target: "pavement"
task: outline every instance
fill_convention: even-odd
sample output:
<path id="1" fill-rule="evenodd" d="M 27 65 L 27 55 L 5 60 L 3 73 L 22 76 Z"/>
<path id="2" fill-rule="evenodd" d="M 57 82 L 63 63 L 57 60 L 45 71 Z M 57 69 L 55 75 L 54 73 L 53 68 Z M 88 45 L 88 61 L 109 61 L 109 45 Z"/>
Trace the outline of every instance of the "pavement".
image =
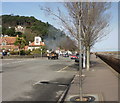
<path id="1" fill-rule="evenodd" d="M 58 101 L 66 89 L 73 79 L 75 74 L 77 70 L 76 68 L 73 68 L 74 63 L 75 62 L 68 58 L 66 58 L 61 57 L 57 60 L 49 60 L 46 58 L 42 58 L 16 59 L 2 59 L 0 66 L 2 67 L 2 71 L 0 74 L 1 77 L 2 75 L 2 86 L 2 101 Z M 46 81 L 50 83 L 39 83 L 43 81 Z M 1 99 L 1 95 L 0 97 Z"/>
<path id="2" fill-rule="evenodd" d="M 118 83 L 120 83 L 119 74 L 115 71 L 109 66 L 105 63 L 99 58 L 96 58 L 95 55 L 92 55 L 91 58 L 91 66 L 89 71 L 88 71 L 84 69 L 83 70 L 82 87 L 82 91 L 83 95 L 90 95 L 97 96 L 97 101 L 119 101 L 118 86 L 119 86 Z M 77 74 L 74 79 L 69 90 L 65 99 L 65 101 L 69 101 L 71 97 L 73 97 L 77 95 L 79 95 L 79 75 Z"/>

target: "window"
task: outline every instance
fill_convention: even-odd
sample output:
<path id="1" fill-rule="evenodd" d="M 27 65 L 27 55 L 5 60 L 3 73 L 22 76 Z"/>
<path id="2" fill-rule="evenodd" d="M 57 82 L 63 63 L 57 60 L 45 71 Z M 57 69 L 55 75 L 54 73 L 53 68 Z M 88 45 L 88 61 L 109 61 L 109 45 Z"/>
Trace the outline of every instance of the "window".
<path id="1" fill-rule="evenodd" d="M 6 42 L 2 42 L 2 45 L 6 45 Z"/>
<path id="2" fill-rule="evenodd" d="M 39 43 L 39 39 L 37 37 L 36 42 L 37 43 Z"/>

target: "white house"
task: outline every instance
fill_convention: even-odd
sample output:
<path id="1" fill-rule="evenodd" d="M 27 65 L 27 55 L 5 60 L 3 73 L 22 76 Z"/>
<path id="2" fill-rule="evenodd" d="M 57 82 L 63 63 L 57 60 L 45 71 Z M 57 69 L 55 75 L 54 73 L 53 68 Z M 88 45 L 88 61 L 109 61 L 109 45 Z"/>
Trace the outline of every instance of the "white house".
<path id="1" fill-rule="evenodd" d="M 34 49 L 39 49 L 41 45 L 42 46 L 45 46 L 44 41 L 43 43 L 41 37 L 37 36 L 34 38 L 34 42 L 30 43 L 32 42 L 29 42 L 28 50 L 32 50 L 31 51 Z"/>

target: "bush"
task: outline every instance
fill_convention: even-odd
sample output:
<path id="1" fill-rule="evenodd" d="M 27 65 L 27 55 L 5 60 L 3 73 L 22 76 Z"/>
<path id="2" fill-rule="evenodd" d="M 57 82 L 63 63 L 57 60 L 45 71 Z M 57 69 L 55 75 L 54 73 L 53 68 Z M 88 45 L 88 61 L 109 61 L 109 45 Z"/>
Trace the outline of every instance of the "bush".
<path id="1" fill-rule="evenodd" d="M 11 51 L 10 54 L 13 55 L 19 55 L 19 51 Z"/>
<path id="2" fill-rule="evenodd" d="M 26 56 L 27 55 L 30 55 L 31 51 L 29 50 L 25 51 Z"/>
<path id="3" fill-rule="evenodd" d="M 25 50 L 21 50 L 20 53 L 20 55 L 30 55 L 30 50 L 26 51 Z M 19 55 L 19 51 L 11 51 L 10 54 L 13 55 Z"/>
<path id="4" fill-rule="evenodd" d="M 21 50 L 20 53 L 20 55 L 25 55 L 25 50 Z"/>
<path id="5" fill-rule="evenodd" d="M 40 49 L 36 49 L 32 51 L 32 54 L 40 54 L 41 52 L 41 50 Z"/>
<path id="6" fill-rule="evenodd" d="M 25 50 L 21 50 L 20 53 L 20 55 L 30 55 L 30 50 L 26 51 Z"/>

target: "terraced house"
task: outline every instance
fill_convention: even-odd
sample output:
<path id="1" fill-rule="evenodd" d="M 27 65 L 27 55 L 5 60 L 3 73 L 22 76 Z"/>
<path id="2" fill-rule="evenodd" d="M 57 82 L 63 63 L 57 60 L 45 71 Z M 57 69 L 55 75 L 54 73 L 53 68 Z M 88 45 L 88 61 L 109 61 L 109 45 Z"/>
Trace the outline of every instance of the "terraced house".
<path id="1" fill-rule="evenodd" d="M 18 46 L 14 45 L 15 42 L 17 37 L 19 36 L 14 37 L 10 37 L 6 36 L 8 37 L 1 37 L 0 40 L 0 51 L 5 50 L 9 50 L 10 51 L 15 50 L 15 51 L 19 50 Z M 38 37 L 38 36 L 34 38 L 34 42 L 29 42 L 29 45 L 26 45 L 24 48 L 24 50 L 31 50 L 32 52 L 33 49 L 37 49 L 41 47 L 39 46 L 45 46 L 44 42 L 42 42 L 41 37 Z"/>
<path id="2" fill-rule="evenodd" d="M 17 37 L 1 37 L 0 40 L 0 50 L 4 50 L 2 49 L 6 50 L 10 50 L 8 51 L 14 50 L 18 50 L 18 46 L 15 46 L 14 44 L 16 40 Z"/>

